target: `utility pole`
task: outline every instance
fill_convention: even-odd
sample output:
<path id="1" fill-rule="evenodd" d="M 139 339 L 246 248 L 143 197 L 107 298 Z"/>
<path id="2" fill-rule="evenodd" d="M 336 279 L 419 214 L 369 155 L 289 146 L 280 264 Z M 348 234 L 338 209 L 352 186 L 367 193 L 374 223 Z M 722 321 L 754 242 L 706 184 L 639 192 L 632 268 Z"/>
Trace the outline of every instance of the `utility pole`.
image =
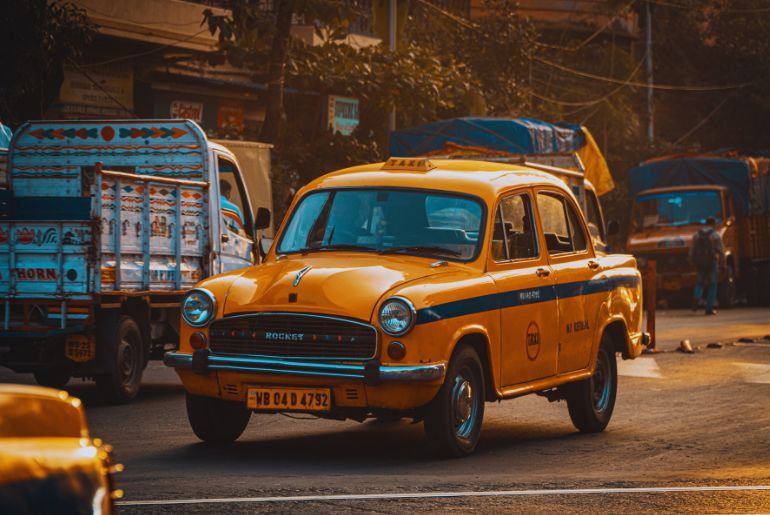
<path id="1" fill-rule="evenodd" d="M 651 145 L 654 141 L 654 124 L 653 101 L 653 58 L 652 35 L 652 23 L 651 0 L 646 0 L 646 20 L 645 24 L 646 40 L 646 60 L 647 82 L 647 117 L 648 119 L 647 130 L 648 141 Z"/>
<path id="2" fill-rule="evenodd" d="M 397 43 L 396 34 L 397 36 L 397 0 L 388 0 L 389 4 L 388 19 L 389 48 L 393 53 L 396 49 Z M 396 109 L 394 105 L 389 113 L 388 124 L 389 133 L 396 129 Z"/>

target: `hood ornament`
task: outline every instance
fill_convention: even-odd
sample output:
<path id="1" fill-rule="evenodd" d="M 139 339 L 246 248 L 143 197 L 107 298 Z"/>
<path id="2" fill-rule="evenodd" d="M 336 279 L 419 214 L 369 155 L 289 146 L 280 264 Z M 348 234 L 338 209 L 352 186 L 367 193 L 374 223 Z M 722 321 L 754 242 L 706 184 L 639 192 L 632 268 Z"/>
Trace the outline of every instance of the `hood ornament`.
<path id="1" fill-rule="evenodd" d="M 300 281 L 304 275 L 312 269 L 312 265 L 308 265 L 299 271 L 297 273 L 294 280 L 294 286 L 297 287 Z"/>

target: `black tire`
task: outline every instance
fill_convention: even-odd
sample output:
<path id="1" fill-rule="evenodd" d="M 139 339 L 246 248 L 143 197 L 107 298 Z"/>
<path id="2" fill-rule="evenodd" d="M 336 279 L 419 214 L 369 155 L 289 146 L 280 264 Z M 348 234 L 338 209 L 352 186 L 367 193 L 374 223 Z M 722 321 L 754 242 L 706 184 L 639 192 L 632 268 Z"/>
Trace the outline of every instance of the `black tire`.
<path id="1" fill-rule="evenodd" d="M 72 376 L 69 371 L 63 366 L 58 365 L 33 371 L 34 377 L 38 385 L 58 389 L 64 388 Z"/>
<path id="2" fill-rule="evenodd" d="M 426 408 L 424 416 L 424 427 L 429 446 L 439 455 L 447 457 L 462 457 L 471 454 L 475 449 L 479 439 L 484 414 L 485 394 L 485 384 L 482 364 L 476 351 L 469 346 L 461 345 L 455 351 L 449 364 L 444 382 L 436 396 Z"/>
<path id="3" fill-rule="evenodd" d="M 724 278 L 719 284 L 717 294 L 720 309 L 730 309 L 736 304 L 737 288 L 734 273 L 733 266 L 729 264 L 726 266 Z"/>
<path id="4" fill-rule="evenodd" d="M 609 422 L 613 413 L 617 390 L 617 367 L 615 351 L 611 337 L 605 332 L 598 353 L 595 372 L 590 378 L 568 385 L 565 392 L 570 417 L 575 427 L 582 432 L 591 433 L 604 431 Z"/>
<path id="5" fill-rule="evenodd" d="M 145 359 L 144 352 L 144 345 L 140 329 L 131 316 L 114 316 L 100 324 L 100 332 L 97 345 L 106 351 L 109 368 L 108 373 L 96 375 L 94 379 L 99 389 L 107 402 L 111 404 L 125 404 L 133 400 L 139 392 Z"/>
<path id="6" fill-rule="evenodd" d="M 243 403 L 223 400 L 215 398 L 194 395 L 186 393 L 186 403 L 188 419 L 194 433 L 202 441 L 212 443 L 229 443 L 238 439 L 247 426 L 252 412 Z"/>

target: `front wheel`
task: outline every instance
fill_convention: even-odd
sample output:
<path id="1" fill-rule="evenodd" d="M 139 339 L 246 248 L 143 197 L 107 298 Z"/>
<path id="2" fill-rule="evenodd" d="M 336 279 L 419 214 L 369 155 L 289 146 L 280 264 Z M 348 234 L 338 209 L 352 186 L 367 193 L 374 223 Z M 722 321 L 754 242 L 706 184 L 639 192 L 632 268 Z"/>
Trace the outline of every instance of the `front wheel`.
<path id="1" fill-rule="evenodd" d="M 139 392 L 144 365 L 144 347 L 141 333 L 134 319 L 128 316 L 110 318 L 101 324 L 98 345 L 102 346 L 107 355 L 110 370 L 105 374 L 96 375 L 95 379 L 97 386 L 108 402 L 112 404 L 124 404 L 133 400 Z"/>
<path id="2" fill-rule="evenodd" d="M 605 333 L 600 346 L 594 373 L 590 378 L 568 385 L 565 392 L 570 417 L 575 427 L 582 432 L 600 432 L 604 430 L 610 421 L 613 412 L 617 390 L 617 365 L 613 343 L 609 335 Z"/>
<path id="3" fill-rule="evenodd" d="M 189 422 L 194 433 L 202 441 L 213 443 L 231 443 L 241 436 L 249 421 L 251 412 L 243 403 L 223 400 L 215 398 L 194 395 L 187 393 L 186 398 L 187 413 Z"/>
<path id="4" fill-rule="evenodd" d="M 477 353 L 473 348 L 463 345 L 456 350 L 449 364 L 444 383 L 434 399 L 427 407 L 424 418 L 424 426 L 429 445 L 439 454 L 448 457 L 463 457 L 472 453 L 478 442 L 484 413 L 485 389 L 482 365 Z"/>

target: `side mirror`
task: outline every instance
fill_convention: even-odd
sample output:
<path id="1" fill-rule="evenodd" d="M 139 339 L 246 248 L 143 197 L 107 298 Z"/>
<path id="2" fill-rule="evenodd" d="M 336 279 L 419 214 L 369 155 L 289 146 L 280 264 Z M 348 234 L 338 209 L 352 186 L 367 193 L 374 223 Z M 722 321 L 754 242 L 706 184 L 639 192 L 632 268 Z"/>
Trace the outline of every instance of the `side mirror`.
<path id="1" fill-rule="evenodd" d="M 270 226 L 271 216 L 270 210 L 261 206 L 257 210 L 254 217 L 255 221 L 255 229 L 258 230 L 265 229 Z"/>
<path id="2" fill-rule="evenodd" d="M 620 232 L 620 228 L 619 224 L 616 220 L 612 219 L 607 222 L 606 232 L 608 237 L 616 235 Z"/>
<path id="3" fill-rule="evenodd" d="M 261 237 L 258 243 L 258 248 L 261 258 L 264 259 L 267 255 L 273 243 L 273 238 Z"/>

